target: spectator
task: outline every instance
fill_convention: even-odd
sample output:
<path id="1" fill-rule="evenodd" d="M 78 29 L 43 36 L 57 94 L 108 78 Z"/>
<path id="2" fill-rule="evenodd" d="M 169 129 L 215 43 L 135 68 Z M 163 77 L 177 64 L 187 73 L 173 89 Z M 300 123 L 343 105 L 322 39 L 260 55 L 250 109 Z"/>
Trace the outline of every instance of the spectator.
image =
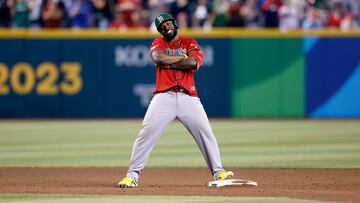
<path id="1" fill-rule="evenodd" d="M 277 28 L 279 25 L 278 11 L 279 9 L 282 5 L 282 1 L 280 0 L 264 0 L 264 1 L 261 8 L 264 13 L 265 23 L 265 27 Z"/>
<path id="2" fill-rule="evenodd" d="M 343 6 L 341 2 L 337 2 L 332 10 L 329 16 L 328 23 L 329 21 L 329 26 L 333 28 L 339 28 L 344 15 L 344 11 Z"/>
<path id="3" fill-rule="evenodd" d="M 127 28 L 127 26 L 122 15 L 122 12 L 118 11 L 116 11 L 113 21 L 111 22 L 109 28 L 113 30 L 126 30 Z"/>
<path id="4" fill-rule="evenodd" d="M 341 30 L 345 30 L 344 31 L 352 29 L 357 29 L 358 27 L 358 25 L 354 18 L 354 16 L 350 5 L 346 5 L 345 9 L 345 13 L 343 18 L 340 24 L 340 26 Z"/>
<path id="5" fill-rule="evenodd" d="M 351 9 L 353 14 L 353 18 L 356 19 L 356 17 L 359 21 L 360 13 L 360 1 L 358 0 L 343 0 L 343 2 L 347 4 Z"/>
<path id="6" fill-rule="evenodd" d="M 44 28 L 60 28 L 61 26 L 62 19 L 64 15 L 64 10 L 62 9 L 61 8 L 58 1 L 54 0 L 45 0 L 45 4 L 43 9 L 42 12 L 42 16 L 43 24 Z"/>
<path id="7" fill-rule="evenodd" d="M 24 0 L 15 0 L 15 4 L 14 11 L 12 19 L 13 27 L 18 28 L 27 28 L 29 25 L 29 20 L 28 16 L 29 14 L 29 10 L 27 2 Z"/>
<path id="8" fill-rule="evenodd" d="M 211 4 L 208 0 L 197 0 L 197 4 L 194 10 L 192 18 L 192 26 L 195 27 L 199 28 L 200 27 L 207 29 L 211 28 L 214 20 L 215 14 Z"/>
<path id="9" fill-rule="evenodd" d="M 309 7 L 307 10 L 306 17 L 302 25 L 302 28 L 306 30 L 315 29 L 319 29 L 323 28 L 323 21 L 319 12 L 320 12 L 319 10 L 314 7 Z"/>
<path id="10" fill-rule="evenodd" d="M 0 0 L 0 27 L 10 27 L 11 25 L 11 20 L 12 16 L 11 15 L 11 11 L 14 5 L 14 1 L 12 0 Z"/>
<path id="11" fill-rule="evenodd" d="M 261 12 L 257 6 L 257 1 L 255 0 L 246 0 L 245 4 L 241 7 L 240 12 L 241 17 L 243 20 L 244 26 L 247 27 L 260 27 L 261 19 Z"/>
<path id="12" fill-rule="evenodd" d="M 183 12 L 179 12 L 177 15 L 177 19 L 179 26 L 179 27 L 184 28 L 188 28 L 190 23 L 189 24 L 190 18 L 188 14 L 189 13 Z"/>
<path id="13" fill-rule="evenodd" d="M 300 27 L 301 20 L 302 20 L 304 16 L 303 15 L 304 4 L 302 1 L 294 0 L 286 0 L 279 10 L 279 18 L 280 24 L 279 26 L 281 30 L 288 30 L 299 29 Z"/>
<path id="14" fill-rule="evenodd" d="M 61 0 L 64 10 L 62 22 L 62 27 L 66 28 L 70 28 L 71 26 L 71 19 L 70 15 L 71 9 L 73 5 L 73 1 L 75 0 Z"/>
<path id="15" fill-rule="evenodd" d="M 189 9 L 189 1 L 187 0 L 177 0 L 170 4 L 170 11 L 177 20 L 178 23 L 181 28 L 185 28 L 189 27 L 190 21 L 190 14 L 191 16 Z"/>
<path id="16" fill-rule="evenodd" d="M 89 0 L 73 0 L 70 8 L 69 15 L 69 16 L 71 20 L 71 27 L 76 28 L 87 28 L 91 26 L 92 24 L 92 6 Z"/>
<path id="17" fill-rule="evenodd" d="M 42 0 L 29 0 L 29 12 L 30 10 L 29 16 L 30 24 L 30 28 L 33 28 L 38 29 L 42 27 L 42 22 L 41 18 L 42 12 L 41 13 L 42 7 Z"/>
<path id="18" fill-rule="evenodd" d="M 227 21 L 229 8 L 230 4 L 229 0 L 215 0 L 214 3 L 215 18 L 214 21 L 213 26 L 216 27 L 223 27 L 227 25 Z"/>
<path id="19" fill-rule="evenodd" d="M 228 24 L 226 24 L 230 27 L 243 27 L 244 25 L 243 19 L 242 19 L 240 15 L 240 11 L 242 4 L 243 3 L 239 0 L 231 0 L 230 2 L 228 14 Z"/>
<path id="20" fill-rule="evenodd" d="M 108 28 L 110 23 L 113 19 L 113 14 L 112 10 L 114 6 L 114 3 L 109 0 L 92 0 L 93 8 L 93 14 L 94 22 L 94 26 L 101 29 L 106 29 Z"/>
<path id="21" fill-rule="evenodd" d="M 133 14 L 134 28 L 141 29 L 147 28 L 146 29 L 150 26 L 150 25 L 148 21 L 149 17 L 149 13 L 148 11 L 143 9 L 139 9 L 138 11 Z"/>
<path id="22" fill-rule="evenodd" d="M 123 22 L 127 28 L 131 28 L 142 27 L 142 25 L 138 23 L 139 15 L 139 13 L 142 9 L 143 8 L 142 1 L 138 0 L 118 0 L 116 7 L 117 11 L 121 12 L 121 17 L 123 18 Z"/>

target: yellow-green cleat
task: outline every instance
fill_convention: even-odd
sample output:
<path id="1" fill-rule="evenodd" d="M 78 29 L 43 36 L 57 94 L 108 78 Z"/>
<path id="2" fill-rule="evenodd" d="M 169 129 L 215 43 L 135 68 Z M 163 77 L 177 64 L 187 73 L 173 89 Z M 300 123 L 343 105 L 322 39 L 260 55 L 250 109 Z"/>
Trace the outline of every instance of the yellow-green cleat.
<path id="1" fill-rule="evenodd" d="M 130 177 L 126 177 L 124 178 L 118 183 L 118 187 L 123 188 L 132 188 L 136 187 L 136 184 L 134 179 Z"/>
<path id="2" fill-rule="evenodd" d="M 217 180 L 224 180 L 234 178 L 234 173 L 231 171 L 224 171 L 226 170 L 222 171 L 217 175 Z"/>

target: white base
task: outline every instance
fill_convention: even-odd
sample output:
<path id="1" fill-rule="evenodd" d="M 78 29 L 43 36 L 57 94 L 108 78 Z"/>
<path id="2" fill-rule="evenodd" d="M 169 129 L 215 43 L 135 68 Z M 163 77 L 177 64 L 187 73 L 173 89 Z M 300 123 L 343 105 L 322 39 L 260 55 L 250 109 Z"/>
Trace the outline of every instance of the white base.
<path id="1" fill-rule="evenodd" d="M 257 186 L 257 182 L 248 180 L 236 179 L 228 179 L 226 180 L 221 180 L 209 182 L 208 185 L 210 187 L 221 187 L 225 186 L 240 185 L 244 185 Z"/>

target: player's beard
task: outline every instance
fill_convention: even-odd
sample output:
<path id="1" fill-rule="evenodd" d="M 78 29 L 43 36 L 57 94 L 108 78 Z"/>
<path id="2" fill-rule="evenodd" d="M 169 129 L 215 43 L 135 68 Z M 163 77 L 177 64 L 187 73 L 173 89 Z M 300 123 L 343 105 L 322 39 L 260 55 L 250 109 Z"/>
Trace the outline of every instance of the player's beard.
<path id="1" fill-rule="evenodd" d="M 176 26 L 173 30 L 169 30 L 163 35 L 166 40 L 169 41 L 173 40 L 176 36 L 177 34 L 177 30 Z"/>

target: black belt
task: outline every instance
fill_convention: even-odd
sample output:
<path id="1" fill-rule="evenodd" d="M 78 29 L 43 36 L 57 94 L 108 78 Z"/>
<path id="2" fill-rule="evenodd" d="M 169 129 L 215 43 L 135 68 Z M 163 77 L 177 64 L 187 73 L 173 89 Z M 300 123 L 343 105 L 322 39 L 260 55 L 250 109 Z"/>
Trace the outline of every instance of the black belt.
<path id="1" fill-rule="evenodd" d="M 175 86 L 171 88 L 168 90 L 176 93 L 181 92 L 187 93 L 186 89 L 182 88 L 184 87 L 179 86 Z"/>

